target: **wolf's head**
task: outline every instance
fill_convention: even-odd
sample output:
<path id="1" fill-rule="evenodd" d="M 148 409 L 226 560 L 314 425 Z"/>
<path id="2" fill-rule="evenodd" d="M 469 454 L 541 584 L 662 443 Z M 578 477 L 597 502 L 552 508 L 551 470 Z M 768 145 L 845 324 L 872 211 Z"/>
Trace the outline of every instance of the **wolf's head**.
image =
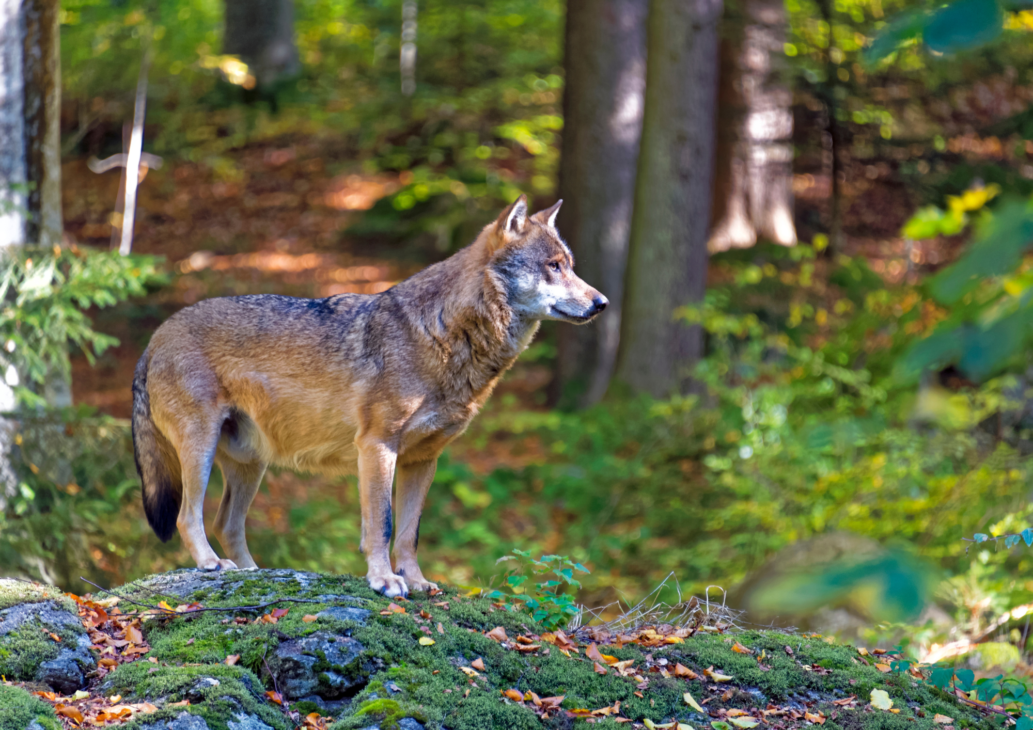
<path id="1" fill-rule="evenodd" d="M 578 277 L 573 271 L 574 261 L 572 254 L 555 227 L 555 219 L 563 201 L 528 217 L 526 197 L 522 195 L 489 226 L 487 241 L 490 269 L 501 281 L 507 293 L 510 306 L 517 312 L 527 317 L 539 320 L 548 319 L 579 324 L 587 323 L 606 308 L 608 301 L 604 295 Z"/>

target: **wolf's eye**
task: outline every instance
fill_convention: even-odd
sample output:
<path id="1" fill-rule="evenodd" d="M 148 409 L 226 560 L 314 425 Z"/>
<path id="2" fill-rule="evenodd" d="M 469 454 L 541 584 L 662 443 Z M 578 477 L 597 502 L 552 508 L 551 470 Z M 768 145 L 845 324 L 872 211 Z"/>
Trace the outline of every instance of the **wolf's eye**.
<path id="1" fill-rule="evenodd" d="M 553 261 L 548 264 L 550 269 L 555 272 L 559 272 L 561 270 L 561 266 L 559 262 Z"/>

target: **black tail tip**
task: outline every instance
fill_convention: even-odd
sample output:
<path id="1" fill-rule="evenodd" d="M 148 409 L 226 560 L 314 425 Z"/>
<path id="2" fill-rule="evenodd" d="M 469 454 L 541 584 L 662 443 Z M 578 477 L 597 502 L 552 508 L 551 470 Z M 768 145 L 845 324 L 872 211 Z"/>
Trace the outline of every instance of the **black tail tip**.
<path id="1" fill-rule="evenodd" d="M 178 496 L 170 484 L 162 483 L 155 490 L 151 491 L 144 487 L 143 494 L 144 510 L 150 525 L 161 542 L 168 542 L 176 532 L 178 515 L 180 506 Z"/>

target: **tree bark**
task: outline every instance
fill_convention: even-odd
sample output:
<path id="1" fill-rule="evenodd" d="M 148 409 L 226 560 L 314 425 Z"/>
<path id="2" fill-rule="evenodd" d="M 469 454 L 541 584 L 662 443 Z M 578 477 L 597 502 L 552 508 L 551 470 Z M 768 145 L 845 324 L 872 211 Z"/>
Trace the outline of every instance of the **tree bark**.
<path id="1" fill-rule="evenodd" d="M 622 323 L 620 349 L 616 377 L 635 391 L 662 397 L 688 389 L 690 369 L 702 352 L 702 333 L 698 327 L 688 327 L 674 320 L 673 311 L 680 305 L 700 301 L 705 293 L 715 140 L 715 113 L 718 67 L 718 26 L 722 11 L 722 0 L 652 0 L 648 28 L 647 85 Z"/>
<path id="2" fill-rule="evenodd" d="M 255 79 L 258 87 L 268 87 L 280 80 L 297 74 L 300 69 L 300 63 L 294 37 L 294 0 L 226 0 L 223 48 L 226 54 L 238 56 L 249 68 L 249 72 Z"/>
<path id="3" fill-rule="evenodd" d="M 0 246 L 28 244 L 49 246 L 60 244 L 63 231 L 60 186 L 60 69 L 58 12 L 58 0 L 0 0 Z"/>
<path id="4" fill-rule="evenodd" d="M 785 78 L 783 49 L 786 35 L 786 16 L 783 0 L 744 0 L 740 6 L 726 6 L 720 47 L 721 73 L 719 92 L 713 223 L 710 250 L 750 247 L 760 238 L 791 246 L 797 241 L 793 213 L 792 172 L 792 95 Z"/>
<path id="5" fill-rule="evenodd" d="M 612 301 L 606 315 L 587 327 L 560 325 L 556 399 L 561 405 L 584 407 L 599 401 L 606 392 L 615 365 L 620 335 L 621 308 L 633 203 L 645 87 L 645 53 L 648 0 L 569 0 L 567 8 L 566 51 L 565 119 L 559 181 L 560 197 L 565 201 L 557 222 L 575 255 L 579 275 L 603 292 Z"/>

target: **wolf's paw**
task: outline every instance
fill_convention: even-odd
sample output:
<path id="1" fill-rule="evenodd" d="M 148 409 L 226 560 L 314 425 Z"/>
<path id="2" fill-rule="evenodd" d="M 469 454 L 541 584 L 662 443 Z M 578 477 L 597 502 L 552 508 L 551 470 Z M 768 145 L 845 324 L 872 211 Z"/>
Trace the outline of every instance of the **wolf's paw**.
<path id="1" fill-rule="evenodd" d="M 216 571 L 221 570 L 235 570 L 239 568 L 234 561 L 227 559 L 216 559 L 218 558 L 202 562 L 198 567 L 203 570 L 212 570 Z"/>
<path id="2" fill-rule="evenodd" d="M 367 580 L 372 590 L 382 594 L 387 597 L 404 597 L 408 595 L 408 590 L 405 579 L 400 576 L 389 573 L 376 575 L 367 574 Z"/>
<path id="3" fill-rule="evenodd" d="M 409 585 L 411 591 L 418 592 L 429 592 L 438 590 L 438 586 L 434 583 L 422 578 L 418 580 L 410 581 Z"/>

